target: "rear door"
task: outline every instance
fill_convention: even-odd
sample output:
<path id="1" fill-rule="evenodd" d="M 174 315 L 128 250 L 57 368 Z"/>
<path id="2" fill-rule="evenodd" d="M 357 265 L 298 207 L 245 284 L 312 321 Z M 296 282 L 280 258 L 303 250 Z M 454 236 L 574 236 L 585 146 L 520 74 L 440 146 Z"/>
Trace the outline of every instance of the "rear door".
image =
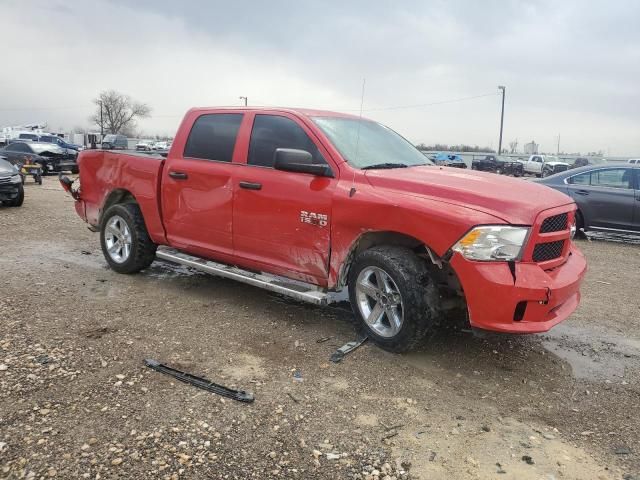
<path id="1" fill-rule="evenodd" d="M 589 227 L 598 228 L 632 230 L 635 204 L 635 193 L 633 181 L 633 169 L 626 167 L 604 168 L 571 177 L 569 181 L 568 190 L 582 212 Z"/>
<path id="2" fill-rule="evenodd" d="M 233 160 L 237 137 L 243 117 L 243 113 L 204 113 L 196 117 L 186 140 L 171 150 L 164 167 L 162 181 L 162 207 L 163 217 L 169 245 L 204 256 L 228 260 L 232 257 L 232 207 L 233 191 L 232 178 Z"/>
<path id="3" fill-rule="evenodd" d="M 237 262 L 250 267 L 321 285 L 326 285 L 328 276 L 332 197 L 338 178 L 319 177 L 308 174 L 280 171 L 273 168 L 274 151 L 278 148 L 289 148 L 305 150 L 311 153 L 315 163 L 327 163 L 328 154 L 306 125 L 294 116 L 283 114 L 255 114 L 248 147 L 246 162 L 237 169 L 234 179 L 234 250 Z M 337 169 L 332 165 L 333 172 L 337 177 Z"/>

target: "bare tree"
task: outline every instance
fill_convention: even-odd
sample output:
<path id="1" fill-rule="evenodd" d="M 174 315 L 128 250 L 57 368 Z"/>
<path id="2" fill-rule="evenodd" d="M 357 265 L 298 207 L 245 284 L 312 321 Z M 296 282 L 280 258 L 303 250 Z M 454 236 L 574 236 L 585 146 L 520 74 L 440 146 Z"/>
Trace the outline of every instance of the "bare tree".
<path id="1" fill-rule="evenodd" d="M 89 119 L 93 122 L 106 133 L 128 133 L 134 131 L 136 124 L 136 119 L 150 117 L 151 109 L 148 105 L 133 100 L 127 95 L 111 90 L 101 92 L 97 98 L 93 100 L 96 107 L 96 113 Z"/>

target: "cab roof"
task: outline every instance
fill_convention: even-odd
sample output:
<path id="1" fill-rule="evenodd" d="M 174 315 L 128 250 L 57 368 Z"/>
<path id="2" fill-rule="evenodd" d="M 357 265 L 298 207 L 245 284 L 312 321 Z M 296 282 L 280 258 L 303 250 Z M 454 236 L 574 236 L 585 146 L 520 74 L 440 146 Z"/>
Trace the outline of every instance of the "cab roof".
<path id="1" fill-rule="evenodd" d="M 345 113 L 325 110 L 286 107 L 266 106 L 249 106 L 245 107 L 241 106 L 220 106 L 218 107 L 197 107 L 190 109 L 190 112 L 200 112 L 202 113 L 220 111 L 230 111 L 239 112 L 237 111 L 272 113 L 288 113 L 301 116 L 310 117 L 328 117 L 347 118 L 360 119 L 359 115 Z"/>

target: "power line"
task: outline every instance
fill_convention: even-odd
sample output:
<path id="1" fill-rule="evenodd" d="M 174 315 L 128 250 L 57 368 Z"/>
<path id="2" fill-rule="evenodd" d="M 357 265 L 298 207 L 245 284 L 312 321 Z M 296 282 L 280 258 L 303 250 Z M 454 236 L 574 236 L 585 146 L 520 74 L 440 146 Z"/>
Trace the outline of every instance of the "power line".
<path id="1" fill-rule="evenodd" d="M 381 111 L 403 109 L 416 108 L 420 108 L 444 104 L 461 102 L 480 98 L 492 96 L 496 96 L 498 94 L 494 92 L 480 95 L 465 97 L 458 98 L 427 103 L 407 105 L 394 106 L 365 109 L 365 111 Z"/>

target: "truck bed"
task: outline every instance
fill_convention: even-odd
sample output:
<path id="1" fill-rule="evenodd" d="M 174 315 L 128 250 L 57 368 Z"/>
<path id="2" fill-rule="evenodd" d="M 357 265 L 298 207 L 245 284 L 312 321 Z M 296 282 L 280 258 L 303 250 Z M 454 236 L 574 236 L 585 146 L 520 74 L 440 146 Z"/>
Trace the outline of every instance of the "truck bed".
<path id="1" fill-rule="evenodd" d="M 78 160 L 80 175 L 80 183 L 81 199 L 76 208 L 81 217 L 95 228 L 99 226 L 101 215 L 105 208 L 113 198 L 129 196 L 134 197 L 143 213 L 146 225 L 152 240 L 157 243 L 164 243 L 165 234 L 161 219 L 160 208 L 160 184 L 165 158 L 159 154 L 152 152 L 147 153 L 127 150 L 85 150 L 80 153 Z"/>

